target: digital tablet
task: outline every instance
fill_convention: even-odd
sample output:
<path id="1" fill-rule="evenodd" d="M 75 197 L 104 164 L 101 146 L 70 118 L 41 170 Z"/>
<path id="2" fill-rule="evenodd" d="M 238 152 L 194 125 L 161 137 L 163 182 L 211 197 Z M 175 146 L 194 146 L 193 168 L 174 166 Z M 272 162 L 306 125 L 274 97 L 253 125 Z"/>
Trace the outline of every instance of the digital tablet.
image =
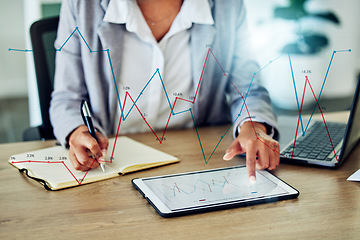
<path id="1" fill-rule="evenodd" d="M 223 168 L 201 171 L 161 176 L 145 178 L 137 178 L 132 180 L 133 185 L 156 210 L 162 217 L 170 217 L 200 212 L 205 212 L 235 207 L 245 206 L 295 198 L 299 195 L 298 191 L 286 183 L 267 171 L 256 171 L 256 184 L 251 184 L 248 179 L 247 171 L 245 166 L 236 166 L 238 167 Z"/>

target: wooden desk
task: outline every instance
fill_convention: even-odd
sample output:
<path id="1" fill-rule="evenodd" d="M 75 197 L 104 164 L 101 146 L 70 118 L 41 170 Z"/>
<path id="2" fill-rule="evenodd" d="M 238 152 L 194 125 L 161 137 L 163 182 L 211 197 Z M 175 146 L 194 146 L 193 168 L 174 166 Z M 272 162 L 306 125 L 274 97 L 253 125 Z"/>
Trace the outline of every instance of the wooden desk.
<path id="1" fill-rule="evenodd" d="M 239 158 L 233 161 L 223 161 L 222 157 L 226 148 L 232 140 L 228 132 L 207 165 L 204 161 L 195 130 L 184 131 L 167 131 L 164 144 L 159 144 L 151 133 L 128 135 L 134 139 L 181 158 L 180 163 L 127 175 L 104 181 L 59 191 L 46 191 L 41 185 L 25 177 L 7 163 L 9 156 L 16 153 L 52 146 L 54 142 L 35 142 L 6 144 L 0 145 L 1 156 L 0 165 L 0 239 L 18 239 L 23 238 L 38 239 L 196 239 L 316 239 L 326 237 L 332 239 L 360 239 L 360 183 L 345 180 L 360 167 L 360 147 L 358 146 L 344 164 L 337 170 L 324 168 L 281 164 L 273 173 L 301 191 L 298 199 L 253 206 L 166 219 L 159 216 L 138 191 L 133 188 L 130 182 L 133 178 L 200 170 L 244 164 L 244 160 Z M 226 126 L 198 129 L 207 158 L 211 154 L 220 137 L 226 130 Z"/>

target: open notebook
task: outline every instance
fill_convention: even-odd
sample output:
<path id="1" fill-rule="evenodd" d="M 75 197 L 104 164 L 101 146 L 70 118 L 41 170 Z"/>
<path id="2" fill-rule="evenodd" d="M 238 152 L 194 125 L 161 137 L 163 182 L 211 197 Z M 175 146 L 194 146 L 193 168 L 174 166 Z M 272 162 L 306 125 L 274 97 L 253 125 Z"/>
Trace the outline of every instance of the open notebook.
<path id="1" fill-rule="evenodd" d="M 51 190 L 56 190 L 80 185 L 115 177 L 119 175 L 177 162 L 180 160 L 175 157 L 140 143 L 127 137 L 118 137 L 115 148 L 114 154 L 111 163 L 106 161 L 106 172 L 102 172 L 101 168 L 93 169 L 87 172 L 76 171 L 73 167 L 68 157 L 68 151 L 60 146 L 56 146 L 44 149 L 24 153 L 10 156 L 9 163 L 23 172 L 29 177 L 43 184 L 46 189 Z M 108 153 L 111 154 L 115 139 L 113 138 L 109 140 L 109 146 Z"/>

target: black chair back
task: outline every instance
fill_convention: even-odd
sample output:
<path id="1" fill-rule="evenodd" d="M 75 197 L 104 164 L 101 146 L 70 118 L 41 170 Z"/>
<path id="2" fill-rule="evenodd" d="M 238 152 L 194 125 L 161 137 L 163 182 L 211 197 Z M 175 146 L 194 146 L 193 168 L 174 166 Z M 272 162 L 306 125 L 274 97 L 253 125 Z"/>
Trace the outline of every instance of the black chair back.
<path id="1" fill-rule="evenodd" d="M 54 46 L 54 42 L 56 38 L 59 19 L 59 17 L 54 17 L 50 18 L 42 19 L 33 23 L 30 29 L 30 33 L 33 51 L 34 61 L 38 92 L 39 96 L 42 125 L 28 129 L 23 133 L 23 141 L 31 140 L 50 139 L 54 139 L 53 129 L 50 122 L 49 111 L 51 96 L 53 90 L 53 86 L 55 69 L 55 60 L 56 50 Z"/>

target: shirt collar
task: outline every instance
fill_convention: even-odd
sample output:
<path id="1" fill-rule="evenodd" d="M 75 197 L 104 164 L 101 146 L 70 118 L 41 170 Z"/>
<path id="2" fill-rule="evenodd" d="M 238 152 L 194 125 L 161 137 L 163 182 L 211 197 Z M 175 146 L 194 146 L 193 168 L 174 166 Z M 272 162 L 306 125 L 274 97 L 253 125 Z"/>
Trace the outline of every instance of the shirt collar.
<path id="1" fill-rule="evenodd" d="M 128 16 L 131 11 L 131 2 L 128 0 L 110 0 L 110 1 L 106 9 L 105 15 L 103 19 L 106 22 L 121 24 L 122 24 L 126 23 L 130 16 Z"/>
<path id="2" fill-rule="evenodd" d="M 210 24 L 210 25 L 214 24 L 214 22 L 211 11 L 211 8 L 208 0 L 184 0 L 183 6 L 182 7 L 184 11 L 184 15 L 193 23 L 200 24 Z"/>
<path id="3" fill-rule="evenodd" d="M 184 14 L 191 23 L 204 24 L 211 24 L 209 25 L 215 24 L 211 13 L 211 9 L 210 5 L 209 0 L 184 0 L 181 12 L 183 9 Z M 106 10 L 105 15 L 103 21 L 107 22 L 119 24 L 126 24 L 130 22 L 132 17 L 134 17 L 134 5 L 135 0 L 110 0 L 109 4 Z"/>

